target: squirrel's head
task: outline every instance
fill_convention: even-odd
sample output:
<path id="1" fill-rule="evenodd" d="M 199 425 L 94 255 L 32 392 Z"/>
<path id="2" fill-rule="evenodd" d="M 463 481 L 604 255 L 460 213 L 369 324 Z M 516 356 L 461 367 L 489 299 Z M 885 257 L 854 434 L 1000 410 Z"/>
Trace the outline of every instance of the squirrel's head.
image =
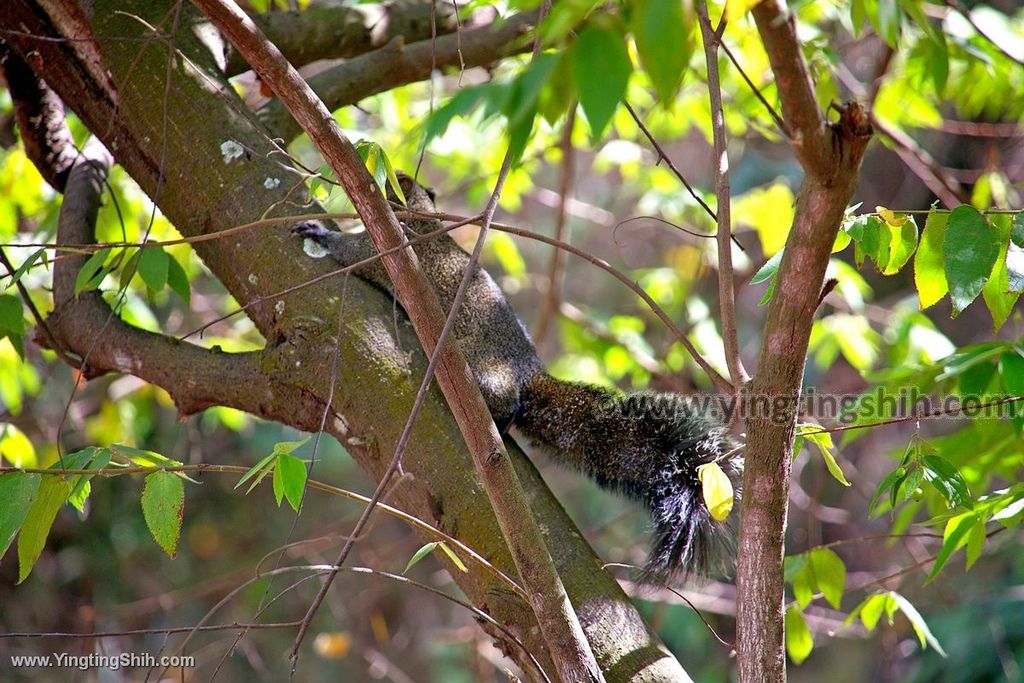
<path id="1" fill-rule="evenodd" d="M 398 170 L 396 176 L 406 200 L 405 205 L 410 209 L 415 211 L 434 212 L 435 208 L 434 202 L 435 194 L 432 190 L 421 185 L 408 175 Z M 393 191 L 389 184 L 387 196 L 390 201 L 401 204 L 402 202 Z"/>

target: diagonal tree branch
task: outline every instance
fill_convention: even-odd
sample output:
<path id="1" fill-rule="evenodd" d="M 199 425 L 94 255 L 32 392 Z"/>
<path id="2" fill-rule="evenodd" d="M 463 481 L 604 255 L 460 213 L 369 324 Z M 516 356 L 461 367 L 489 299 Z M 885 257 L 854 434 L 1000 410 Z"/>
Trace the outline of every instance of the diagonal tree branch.
<path id="1" fill-rule="evenodd" d="M 558 674 L 565 682 L 595 682 L 604 680 L 582 628 L 546 550 L 546 546 L 504 445 L 482 396 L 456 343 L 444 343 L 445 316 L 413 250 L 409 248 L 383 256 L 383 264 L 426 352 L 431 355 L 440 347 L 436 378 L 460 428 L 517 567 Z M 404 242 L 404 232 L 384 196 L 377 189 L 358 152 L 304 80 L 231 0 L 193 0 L 246 57 L 259 76 L 270 86 L 308 134 L 346 190 L 379 252 L 384 252 Z"/>

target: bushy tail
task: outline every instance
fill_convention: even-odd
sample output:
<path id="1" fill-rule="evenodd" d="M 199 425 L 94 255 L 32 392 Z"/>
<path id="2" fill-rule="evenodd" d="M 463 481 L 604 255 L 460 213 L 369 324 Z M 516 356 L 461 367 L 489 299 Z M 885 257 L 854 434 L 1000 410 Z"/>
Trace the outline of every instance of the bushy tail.
<path id="1" fill-rule="evenodd" d="M 629 394 L 615 393 L 595 386 L 558 380 L 541 372 L 525 384 L 514 424 L 541 446 L 546 447 L 557 460 L 589 474 L 601 485 L 647 504 L 654 528 L 654 540 L 645 571 L 661 579 L 679 578 L 691 574 L 730 574 L 733 562 L 735 532 L 733 520 L 737 518 L 743 459 L 739 454 L 732 454 L 718 462 L 731 479 L 737 496 L 733 512 L 724 524 L 713 520 L 704 502 L 696 468 L 731 451 L 734 447 L 719 422 L 700 410 L 694 400 L 683 395 L 649 392 Z"/>

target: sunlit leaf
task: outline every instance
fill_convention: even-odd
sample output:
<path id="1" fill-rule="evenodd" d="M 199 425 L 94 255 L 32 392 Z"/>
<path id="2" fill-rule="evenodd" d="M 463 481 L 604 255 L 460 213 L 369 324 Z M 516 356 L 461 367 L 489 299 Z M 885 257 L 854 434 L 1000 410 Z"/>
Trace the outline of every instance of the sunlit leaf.
<path id="1" fill-rule="evenodd" d="M 41 475 L 37 473 L 9 472 L 0 476 L 0 524 L 0 559 L 4 556 L 16 534 L 24 522 L 40 488 Z"/>
<path id="2" fill-rule="evenodd" d="M 418 549 L 409 560 L 405 568 L 402 573 L 405 574 L 415 565 L 434 550 L 439 544 L 439 542 L 429 542 Z"/>
<path id="3" fill-rule="evenodd" d="M 968 205 L 961 205 L 952 211 L 949 215 L 943 247 L 944 268 L 953 304 L 954 317 L 967 307 L 981 292 L 991 273 L 1000 250 L 998 233 L 978 210 Z"/>
<path id="4" fill-rule="evenodd" d="M 733 506 L 734 494 L 732 483 L 721 467 L 715 461 L 697 467 L 698 480 L 702 483 L 702 493 L 704 501 L 713 519 L 720 522 L 724 521 L 729 515 Z"/>
<path id="5" fill-rule="evenodd" d="M 602 135 L 626 90 L 632 68 L 623 37 L 609 30 L 592 27 L 584 30 L 579 36 L 571 50 L 572 72 L 580 102 L 591 129 L 591 138 L 596 141 Z"/>
<path id="6" fill-rule="evenodd" d="M 171 472 L 157 471 L 146 476 L 141 499 L 143 514 L 147 527 L 159 545 L 169 557 L 175 557 L 183 518 L 184 506 L 184 485 L 182 479 Z"/>
<path id="7" fill-rule="evenodd" d="M 64 477 L 56 475 L 48 475 L 43 477 L 39 485 L 37 494 L 30 506 L 19 531 L 17 546 L 19 562 L 19 574 L 17 583 L 22 583 L 28 576 L 41 553 L 53 522 L 60 508 L 65 502 L 70 491 L 70 484 Z"/>
<path id="8" fill-rule="evenodd" d="M 648 74 L 661 102 L 669 103 L 677 92 L 694 49 L 693 28 L 695 20 L 684 13 L 684 4 L 678 0 L 640 0 L 634 5 L 632 29 L 641 63 Z"/>
<path id="9" fill-rule="evenodd" d="M 813 638 L 802 613 L 797 607 L 791 606 L 786 610 L 784 621 L 786 649 L 791 660 L 797 664 L 802 663 L 809 655 L 813 648 Z"/>
<path id="10" fill-rule="evenodd" d="M 947 657 L 946 653 L 931 632 L 924 619 L 916 609 L 908 600 L 898 593 L 891 591 L 890 595 L 903 613 L 909 620 L 917 636 L 922 647 L 930 646 L 942 657 Z"/>
<path id="11" fill-rule="evenodd" d="M 298 511 L 304 493 L 307 476 L 306 464 L 300 459 L 288 454 L 281 454 L 277 461 L 274 471 L 274 489 L 278 504 L 280 505 L 282 493 L 293 509 Z"/>

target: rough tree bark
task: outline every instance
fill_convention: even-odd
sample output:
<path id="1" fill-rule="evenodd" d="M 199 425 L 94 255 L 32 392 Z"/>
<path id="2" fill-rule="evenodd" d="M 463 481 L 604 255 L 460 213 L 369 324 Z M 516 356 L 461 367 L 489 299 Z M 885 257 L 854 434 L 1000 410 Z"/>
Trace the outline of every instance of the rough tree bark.
<path id="1" fill-rule="evenodd" d="M 273 136 L 242 104 L 226 82 L 209 43 L 211 35 L 187 9 L 177 23 L 172 3 L 97 1 L 87 17 L 72 0 L 10 0 L 0 16 L 12 48 L 34 68 L 87 125 L 185 236 L 207 235 L 263 217 L 307 211 L 290 203 L 292 188 L 303 180 L 274 153 Z M 241 304 L 257 303 L 246 311 L 268 342 L 263 351 L 238 356 L 214 352 L 169 338 L 111 325 L 89 360 L 93 372 L 130 372 L 169 390 L 183 416 L 220 403 L 309 430 L 317 429 L 328 391 L 324 362 L 340 352 L 339 378 L 327 426 L 371 476 L 379 478 L 394 447 L 425 364 L 421 352 L 408 361 L 406 350 L 418 348 L 407 322 L 400 323 L 396 339 L 391 302 L 378 291 L 352 278 L 347 285 L 343 339 L 336 338 L 340 280 L 281 296 L 275 293 L 330 271 L 328 262 L 309 260 L 283 227 L 242 232 L 195 244 L 196 253 Z M 685 672 L 652 633 L 613 579 L 607 574 L 523 454 L 512 447 L 516 468 L 536 515 L 543 519 L 553 558 L 600 665 L 609 681 L 686 680 Z M 419 418 L 404 468 L 414 476 L 397 488 L 392 499 L 405 510 L 457 536 L 509 574 L 515 571 L 495 520 L 480 490 L 462 438 L 436 390 Z M 451 573 L 472 602 L 512 629 L 545 666 L 551 667 L 529 606 L 487 572 Z M 81 356 L 101 325 L 102 307 L 69 307 L 53 318 L 64 345 Z M 228 159 L 220 145 L 235 141 L 246 151 L 240 159 Z M 529 673 L 529 665 L 514 646 L 502 646 Z M 515 48 L 515 34 L 495 57 Z M 67 41 L 39 40 L 32 36 L 71 38 Z"/>
<path id="2" fill-rule="evenodd" d="M 783 548 L 797 402 L 801 387 L 811 327 L 818 304 L 826 267 L 845 209 L 853 193 L 861 160 L 871 134 L 866 112 L 855 102 L 840 108 L 840 121 L 829 125 L 820 109 L 796 31 L 795 20 L 783 0 L 765 0 L 752 11 L 775 78 L 792 148 L 805 173 L 797 198 L 794 220 L 778 272 L 775 293 L 769 305 L 756 372 L 748 387 L 746 462 L 737 572 L 737 672 L 741 683 L 785 680 Z M 760 399 L 767 399 L 769 414 L 752 414 Z M 787 407 L 777 410 L 777 398 Z"/>

